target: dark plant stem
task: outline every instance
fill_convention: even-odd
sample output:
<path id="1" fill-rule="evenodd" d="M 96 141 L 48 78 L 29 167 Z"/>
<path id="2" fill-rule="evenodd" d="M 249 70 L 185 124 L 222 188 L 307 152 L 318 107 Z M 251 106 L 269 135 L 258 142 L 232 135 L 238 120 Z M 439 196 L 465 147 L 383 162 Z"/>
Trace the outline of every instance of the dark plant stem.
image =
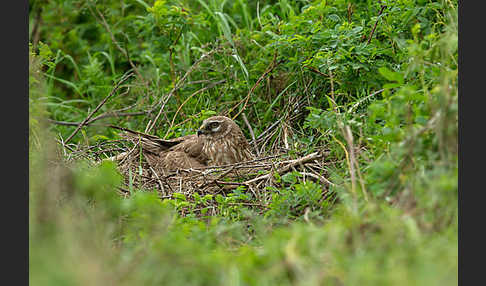
<path id="1" fill-rule="evenodd" d="M 377 26 L 378 20 L 379 22 L 379 18 L 383 12 L 386 7 L 385 5 L 382 5 L 380 10 L 376 21 L 372 30 L 368 39 L 367 44 L 369 44 L 370 43 L 374 33 Z"/>

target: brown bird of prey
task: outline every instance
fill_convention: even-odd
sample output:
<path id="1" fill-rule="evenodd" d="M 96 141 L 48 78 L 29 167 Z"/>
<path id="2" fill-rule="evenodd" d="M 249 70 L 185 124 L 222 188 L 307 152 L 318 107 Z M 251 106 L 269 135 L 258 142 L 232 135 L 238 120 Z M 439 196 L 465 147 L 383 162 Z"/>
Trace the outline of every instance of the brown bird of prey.
<path id="1" fill-rule="evenodd" d="M 198 168 L 208 166 L 220 166 L 250 160 L 254 158 L 249 145 L 243 133 L 237 124 L 229 118 L 224 116 L 214 116 L 205 120 L 195 134 L 185 136 L 169 140 L 164 140 L 157 137 L 149 135 L 138 136 L 130 135 L 133 141 L 139 140 L 144 151 L 143 153 L 149 165 L 158 173 L 165 174 L 169 171 L 180 169 Z"/>

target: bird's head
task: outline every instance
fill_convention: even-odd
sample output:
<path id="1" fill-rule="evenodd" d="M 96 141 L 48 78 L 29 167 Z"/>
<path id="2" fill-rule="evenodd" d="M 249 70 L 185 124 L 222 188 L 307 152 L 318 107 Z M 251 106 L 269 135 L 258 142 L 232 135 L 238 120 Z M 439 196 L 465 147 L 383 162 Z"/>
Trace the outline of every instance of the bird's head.
<path id="1" fill-rule="evenodd" d="M 209 165 L 220 165 L 231 164 L 252 159 L 253 155 L 250 150 L 250 146 L 240 128 L 234 121 L 227 117 L 223 116 L 213 116 L 203 121 L 202 125 L 197 132 L 198 137 L 202 139 L 203 144 L 202 151 L 209 159 Z"/>
<path id="2" fill-rule="evenodd" d="M 230 118 L 223 116 L 213 116 L 203 121 L 202 125 L 200 127 L 197 131 L 198 136 L 204 135 L 210 138 L 218 138 L 224 136 L 229 133 L 234 126 L 238 127 Z"/>

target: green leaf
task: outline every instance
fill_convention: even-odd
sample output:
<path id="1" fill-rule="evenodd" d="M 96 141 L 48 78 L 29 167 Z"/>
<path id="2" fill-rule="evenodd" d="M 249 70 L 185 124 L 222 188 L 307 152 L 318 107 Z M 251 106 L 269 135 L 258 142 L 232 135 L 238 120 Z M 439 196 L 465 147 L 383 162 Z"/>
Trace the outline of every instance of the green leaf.
<path id="1" fill-rule="evenodd" d="M 91 139 L 97 141 L 104 140 L 108 140 L 110 139 L 106 136 L 104 135 L 100 135 L 99 134 L 92 136 Z"/>
<path id="2" fill-rule="evenodd" d="M 328 16 L 329 19 L 336 22 L 340 22 L 341 20 L 339 16 L 335 14 L 332 14 Z"/>
<path id="3" fill-rule="evenodd" d="M 390 81 L 394 81 L 399 83 L 403 83 L 404 79 L 404 77 L 402 73 L 392 71 L 386 67 L 380 67 L 378 70 L 380 74 L 388 80 Z"/>
<path id="4" fill-rule="evenodd" d="M 135 0 L 135 1 L 143 6 L 147 9 L 152 8 L 142 0 Z"/>
<path id="5" fill-rule="evenodd" d="M 388 84 L 384 84 L 383 87 L 384 89 L 388 89 L 395 88 L 402 86 L 402 84 L 400 83 L 386 83 Z"/>
<path id="6" fill-rule="evenodd" d="M 184 194 L 178 193 L 173 193 L 172 196 L 176 199 L 184 201 L 186 201 L 186 196 Z"/>

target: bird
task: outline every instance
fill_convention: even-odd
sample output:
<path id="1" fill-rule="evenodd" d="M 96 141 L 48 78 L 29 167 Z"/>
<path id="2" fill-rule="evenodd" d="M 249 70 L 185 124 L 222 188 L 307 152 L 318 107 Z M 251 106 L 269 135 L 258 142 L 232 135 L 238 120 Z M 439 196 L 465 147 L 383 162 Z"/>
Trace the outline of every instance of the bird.
<path id="1" fill-rule="evenodd" d="M 195 134 L 188 135 L 168 140 L 162 139 L 156 136 L 135 132 L 128 136 L 134 142 L 140 142 L 144 156 L 149 166 L 154 169 L 157 173 L 164 175 L 171 171 L 175 171 L 181 169 L 200 168 L 210 166 L 222 166 L 251 160 L 255 158 L 248 142 L 239 126 L 231 119 L 225 116 L 213 116 L 204 120 Z"/>

